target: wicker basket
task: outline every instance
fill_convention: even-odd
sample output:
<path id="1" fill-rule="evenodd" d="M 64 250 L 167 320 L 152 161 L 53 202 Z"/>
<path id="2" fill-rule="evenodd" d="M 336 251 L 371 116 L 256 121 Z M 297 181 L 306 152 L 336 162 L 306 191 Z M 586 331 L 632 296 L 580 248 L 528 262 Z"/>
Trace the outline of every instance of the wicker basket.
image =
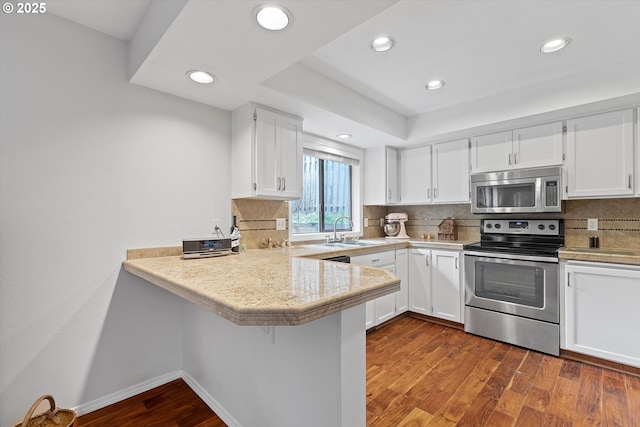
<path id="1" fill-rule="evenodd" d="M 67 409 L 61 409 L 56 407 L 54 399 L 51 395 L 44 395 L 37 399 L 25 415 L 22 421 L 19 421 L 12 426 L 15 427 L 73 427 L 76 418 L 76 414 L 73 410 Z M 34 416 L 33 414 L 41 402 L 46 399 L 49 401 L 50 409 L 42 414 Z"/>

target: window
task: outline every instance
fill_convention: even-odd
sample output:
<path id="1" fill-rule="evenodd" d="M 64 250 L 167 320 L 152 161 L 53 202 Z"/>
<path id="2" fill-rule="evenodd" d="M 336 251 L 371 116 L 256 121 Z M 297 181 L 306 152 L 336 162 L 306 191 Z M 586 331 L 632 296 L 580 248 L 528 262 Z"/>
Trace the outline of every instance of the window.
<path id="1" fill-rule="evenodd" d="M 293 202 L 291 227 L 294 234 L 313 233 L 332 231 L 336 220 L 341 217 L 352 218 L 352 166 L 348 163 L 320 158 L 305 154 L 303 160 L 303 194 L 302 199 Z M 352 231 L 351 224 L 346 219 L 336 223 L 336 230 L 345 231 Z"/>
<path id="2" fill-rule="evenodd" d="M 289 223 L 290 241 L 309 241 L 322 239 L 332 233 L 335 220 L 343 216 L 351 219 L 352 223 L 345 219 L 336 223 L 336 230 L 353 236 L 362 234 L 361 177 L 360 164 L 363 154 L 361 149 L 308 134 L 303 135 L 303 165 L 302 172 L 303 194 L 301 199 L 289 202 L 290 214 Z"/>

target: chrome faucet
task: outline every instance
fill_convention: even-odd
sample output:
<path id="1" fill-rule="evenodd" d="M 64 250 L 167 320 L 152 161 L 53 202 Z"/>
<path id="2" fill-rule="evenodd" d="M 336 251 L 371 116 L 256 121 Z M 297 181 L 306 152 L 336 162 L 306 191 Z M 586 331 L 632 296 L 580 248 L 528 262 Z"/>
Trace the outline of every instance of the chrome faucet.
<path id="1" fill-rule="evenodd" d="M 352 230 L 353 228 L 353 223 L 351 219 L 349 217 L 345 216 L 341 216 L 334 221 L 333 238 L 330 242 L 331 243 L 338 242 L 341 240 L 337 238 L 336 226 L 339 221 L 343 219 L 345 219 L 349 221 Z"/>

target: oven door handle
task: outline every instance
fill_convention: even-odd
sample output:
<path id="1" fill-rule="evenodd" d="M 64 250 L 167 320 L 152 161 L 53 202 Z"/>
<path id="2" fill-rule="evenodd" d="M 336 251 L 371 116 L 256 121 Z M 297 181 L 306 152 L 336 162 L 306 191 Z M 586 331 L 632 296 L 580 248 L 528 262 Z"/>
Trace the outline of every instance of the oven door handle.
<path id="1" fill-rule="evenodd" d="M 470 256 L 476 256 L 486 258 L 494 258 L 514 260 L 539 262 L 558 263 L 559 261 L 557 257 L 534 256 L 518 254 L 512 254 L 491 252 L 469 251 L 464 251 L 464 254 Z"/>

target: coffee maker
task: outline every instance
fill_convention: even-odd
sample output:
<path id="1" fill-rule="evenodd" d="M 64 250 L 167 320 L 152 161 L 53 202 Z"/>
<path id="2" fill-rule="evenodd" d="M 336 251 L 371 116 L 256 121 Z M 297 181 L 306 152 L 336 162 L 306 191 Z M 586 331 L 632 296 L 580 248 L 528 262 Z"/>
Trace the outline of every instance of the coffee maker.
<path id="1" fill-rule="evenodd" d="M 408 215 L 405 213 L 390 213 L 385 216 L 386 223 L 384 226 L 384 231 L 386 235 L 386 238 L 393 239 L 405 239 L 409 238 L 406 232 L 405 223 L 408 219 Z"/>

